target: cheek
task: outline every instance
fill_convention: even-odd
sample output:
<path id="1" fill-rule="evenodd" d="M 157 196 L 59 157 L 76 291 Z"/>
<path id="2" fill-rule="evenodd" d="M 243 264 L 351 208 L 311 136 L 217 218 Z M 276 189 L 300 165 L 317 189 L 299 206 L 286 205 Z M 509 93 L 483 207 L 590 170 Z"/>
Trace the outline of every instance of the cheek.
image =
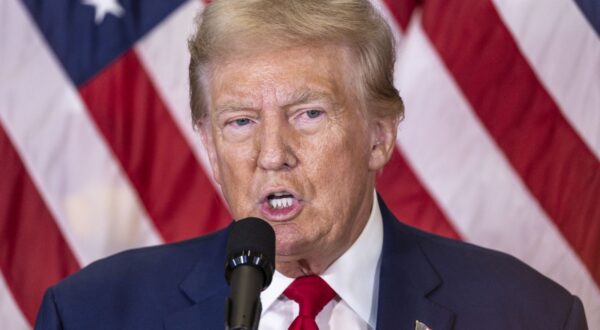
<path id="1" fill-rule="evenodd" d="M 247 175 L 247 171 L 250 169 L 252 161 L 256 160 L 255 151 L 252 138 L 248 138 L 235 142 L 228 141 L 221 135 L 218 139 L 217 146 L 218 162 L 225 181 L 231 180 L 235 180 L 236 177 L 242 175 Z"/>
<path id="2" fill-rule="evenodd" d="M 305 165 L 308 169 L 308 172 L 312 174 L 312 180 L 319 190 L 325 191 L 333 196 L 331 198 L 339 197 L 337 203 L 343 203 L 348 201 L 348 195 L 352 195 L 358 187 L 364 187 L 367 182 L 369 157 L 369 150 L 368 139 L 359 132 L 351 131 L 357 135 L 334 132 L 321 138 L 310 146 L 306 146 L 307 156 L 308 160 Z"/>
<path id="3" fill-rule="evenodd" d="M 250 190 L 250 183 L 254 173 L 254 167 L 252 164 L 254 158 L 251 146 L 237 144 L 233 145 L 225 143 L 219 146 L 219 154 L 217 163 L 219 167 L 219 171 L 221 179 L 221 187 L 225 198 L 230 206 L 236 208 L 231 210 L 234 216 L 242 214 L 248 207 L 249 202 L 246 200 Z"/>

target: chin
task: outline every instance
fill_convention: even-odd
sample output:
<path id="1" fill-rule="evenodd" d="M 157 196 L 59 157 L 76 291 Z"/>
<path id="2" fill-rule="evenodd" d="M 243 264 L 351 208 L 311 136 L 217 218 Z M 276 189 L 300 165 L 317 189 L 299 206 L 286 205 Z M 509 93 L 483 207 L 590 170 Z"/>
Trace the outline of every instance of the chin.
<path id="1" fill-rule="evenodd" d="M 298 248 L 295 244 L 287 242 L 281 242 L 277 241 L 276 244 L 276 253 L 277 257 L 282 258 L 288 259 L 289 256 L 290 261 L 294 256 L 298 254 Z"/>
<path id="2" fill-rule="evenodd" d="M 306 235 L 298 225 L 294 223 L 287 223 L 285 224 L 277 224 L 273 226 L 276 238 L 276 255 L 282 261 L 291 261 L 304 258 L 308 255 L 314 246 L 314 240 L 310 239 L 310 237 L 306 237 Z"/>
<path id="3" fill-rule="evenodd" d="M 278 261 L 287 262 L 301 259 L 306 258 L 309 253 L 308 248 L 311 246 L 303 242 L 297 240 L 289 241 L 284 241 L 276 240 L 276 257 L 279 258 Z"/>

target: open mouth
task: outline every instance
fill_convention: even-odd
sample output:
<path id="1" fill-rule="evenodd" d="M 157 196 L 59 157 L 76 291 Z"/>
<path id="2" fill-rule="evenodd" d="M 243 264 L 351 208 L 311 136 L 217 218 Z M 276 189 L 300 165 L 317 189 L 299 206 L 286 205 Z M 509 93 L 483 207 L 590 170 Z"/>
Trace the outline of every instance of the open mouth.
<path id="1" fill-rule="evenodd" d="M 282 209 L 290 207 L 293 205 L 295 199 L 293 195 L 287 192 L 276 192 L 278 193 L 273 193 L 268 195 L 267 198 L 268 203 L 271 208 L 276 209 Z"/>
<path id="2" fill-rule="evenodd" d="M 303 205 L 301 199 L 294 193 L 284 190 L 277 190 L 279 191 L 274 191 L 265 196 L 261 204 L 261 213 L 266 219 L 274 221 L 283 221 L 292 219 L 301 212 Z"/>

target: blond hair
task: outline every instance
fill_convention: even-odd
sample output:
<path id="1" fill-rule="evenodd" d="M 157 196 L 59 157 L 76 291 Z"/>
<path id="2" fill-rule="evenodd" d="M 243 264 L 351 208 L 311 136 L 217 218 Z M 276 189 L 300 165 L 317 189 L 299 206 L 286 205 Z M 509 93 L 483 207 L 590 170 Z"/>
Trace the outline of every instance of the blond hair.
<path id="1" fill-rule="evenodd" d="M 402 118 L 404 110 L 402 99 L 393 84 L 393 73 L 395 58 L 395 43 L 390 29 L 385 21 L 367 0 L 215 0 L 198 16 L 196 33 L 191 37 L 188 43 L 191 58 L 189 67 L 190 101 L 193 123 L 197 124 L 204 119 L 208 112 L 203 78 L 207 75 L 207 65 L 228 56 L 250 51 L 304 45 L 310 46 L 331 44 L 343 46 L 350 50 L 358 69 L 358 92 L 362 97 L 362 102 L 369 111 L 381 116 L 393 115 Z"/>

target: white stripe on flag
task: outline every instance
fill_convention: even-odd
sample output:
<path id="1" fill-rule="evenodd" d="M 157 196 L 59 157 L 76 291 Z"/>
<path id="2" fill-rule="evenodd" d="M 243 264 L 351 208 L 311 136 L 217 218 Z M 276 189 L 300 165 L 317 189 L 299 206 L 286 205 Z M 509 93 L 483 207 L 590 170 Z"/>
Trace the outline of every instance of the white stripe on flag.
<path id="1" fill-rule="evenodd" d="M 194 0 L 186 3 L 181 6 L 136 44 L 135 48 L 140 59 L 162 98 L 177 125 L 210 179 L 215 187 L 219 187 L 214 182 L 207 154 L 201 142 L 200 136 L 193 130 L 189 102 L 189 91 L 188 76 L 189 54 L 187 46 L 187 40 L 194 31 L 193 24 L 194 19 L 202 8 L 203 2 Z"/>
<path id="2" fill-rule="evenodd" d="M 25 318 L 20 309 L 16 304 L 9 289 L 8 288 L 1 272 L 0 273 L 0 325 L 2 329 L 19 330 L 27 330 L 31 328 Z"/>
<path id="3" fill-rule="evenodd" d="M 79 96 L 64 74 L 33 23 L 18 0 L 10 0 L 5 3 L 5 10 L 12 14 L 6 16 L 11 33 L 5 34 L 0 60 L 0 118 L 32 178 L 77 258 L 82 265 L 126 248 L 161 243 L 159 237 L 145 215 L 134 192 L 107 148 L 87 113 Z"/>
<path id="4" fill-rule="evenodd" d="M 419 177 L 465 239 L 474 243 L 510 253 L 566 287 L 581 298 L 586 306 L 588 318 L 593 325 L 600 321 L 600 291 L 581 261 L 529 193 L 472 111 L 450 76 L 421 28 L 420 19 L 415 19 L 405 39 L 405 47 L 397 67 L 396 83 L 405 99 L 407 109 L 406 120 L 400 124 L 398 141 Z"/>
<path id="5" fill-rule="evenodd" d="M 598 158 L 600 159 L 600 39 L 577 6 L 574 0 L 525 1 L 503 0 L 494 0 L 495 5 L 506 26 L 508 27 L 524 55 L 546 88 L 556 101 L 563 114 Z"/>

